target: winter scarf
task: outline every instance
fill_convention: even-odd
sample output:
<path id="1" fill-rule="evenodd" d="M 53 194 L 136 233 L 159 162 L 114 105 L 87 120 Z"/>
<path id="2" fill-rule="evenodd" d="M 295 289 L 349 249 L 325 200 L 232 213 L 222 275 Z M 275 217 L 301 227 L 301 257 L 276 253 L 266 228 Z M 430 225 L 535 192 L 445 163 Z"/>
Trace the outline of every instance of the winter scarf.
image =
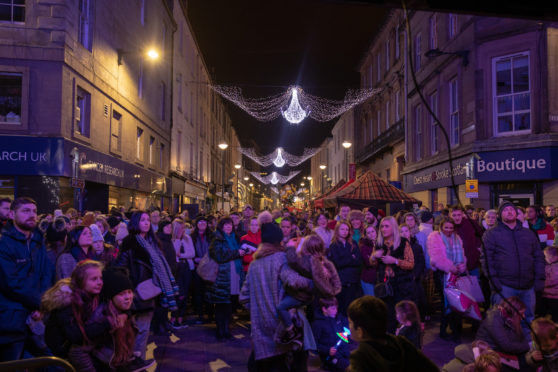
<path id="1" fill-rule="evenodd" d="M 229 234 L 222 233 L 225 239 L 230 250 L 237 251 L 239 250 L 239 247 L 235 237 L 234 231 L 233 233 Z M 234 262 L 236 271 L 239 275 L 242 271 L 242 263 L 240 259 L 235 259 Z"/>
<path id="2" fill-rule="evenodd" d="M 535 224 L 532 225 L 532 229 L 536 231 L 543 230 L 546 226 L 546 221 L 542 218 L 538 218 L 535 223 Z"/>
<path id="3" fill-rule="evenodd" d="M 160 303 L 163 308 L 168 308 L 172 311 L 178 310 L 176 298 L 179 294 L 179 289 L 172 274 L 171 270 L 167 262 L 162 255 L 162 253 L 149 242 L 138 234 L 136 238 L 138 242 L 144 249 L 148 253 L 153 269 L 152 271 L 154 284 L 162 289 L 162 296 L 160 296 Z"/>
<path id="4" fill-rule="evenodd" d="M 465 262 L 463 255 L 463 248 L 460 240 L 455 233 L 453 234 L 453 238 L 451 242 L 450 242 L 445 234 L 439 233 L 446 247 L 446 252 L 447 258 L 457 265 L 458 264 Z"/>

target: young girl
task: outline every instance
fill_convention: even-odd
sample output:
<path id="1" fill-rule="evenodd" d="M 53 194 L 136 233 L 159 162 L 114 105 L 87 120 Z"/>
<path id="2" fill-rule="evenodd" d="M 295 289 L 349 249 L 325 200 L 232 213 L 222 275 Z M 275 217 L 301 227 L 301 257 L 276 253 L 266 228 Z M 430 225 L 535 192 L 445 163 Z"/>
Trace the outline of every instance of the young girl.
<path id="1" fill-rule="evenodd" d="M 287 260 L 290 267 L 296 271 L 301 275 L 312 279 L 315 287 L 321 297 L 332 297 L 338 294 L 341 290 L 341 284 L 334 265 L 325 256 L 325 247 L 321 238 L 317 234 L 312 234 L 304 238 L 300 252 L 297 252 L 297 246 L 289 245 L 286 251 Z M 300 336 L 300 330 L 294 326 L 289 310 L 312 302 L 314 295 L 314 290 L 310 288 L 306 289 L 297 289 L 286 287 L 286 294 L 277 307 L 277 311 L 284 327 L 286 332 L 281 339 L 281 343 L 288 343 L 294 340 Z"/>
<path id="2" fill-rule="evenodd" d="M 334 233 L 327 257 L 335 266 L 338 272 L 342 287 L 341 293 L 337 297 L 339 304 L 339 309 L 340 313 L 346 316 L 347 308 L 351 302 L 362 295 L 362 288 L 360 284 L 360 272 L 362 264 L 362 258 L 359 248 L 352 238 L 351 225 L 346 221 L 339 221 L 335 228 Z"/>
<path id="3" fill-rule="evenodd" d="M 47 344 L 56 356 L 67 358 L 78 371 L 96 372 L 91 356 L 93 340 L 110 331 L 110 324 L 102 315 L 99 296 L 103 286 L 102 273 L 103 266 L 99 261 L 85 260 L 78 263 L 71 275 L 70 280 L 63 280 L 44 294 L 42 306 L 50 315 L 46 323 L 45 338 Z"/>
<path id="4" fill-rule="evenodd" d="M 396 304 L 395 308 L 396 314 L 396 318 L 400 325 L 396 330 L 395 334 L 398 335 L 404 336 L 420 350 L 421 348 L 421 330 L 420 315 L 417 307 L 413 301 L 404 300 Z"/>

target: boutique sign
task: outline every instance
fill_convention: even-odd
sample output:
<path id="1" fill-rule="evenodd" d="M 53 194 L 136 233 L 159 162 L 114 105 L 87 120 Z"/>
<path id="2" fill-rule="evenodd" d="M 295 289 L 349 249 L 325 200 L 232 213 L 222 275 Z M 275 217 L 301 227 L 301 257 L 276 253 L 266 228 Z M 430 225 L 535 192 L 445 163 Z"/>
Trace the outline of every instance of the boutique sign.
<path id="1" fill-rule="evenodd" d="M 476 162 L 476 175 L 481 182 L 505 181 L 534 180 L 558 178 L 558 168 L 555 163 L 552 167 L 553 160 L 558 158 L 558 148 L 546 147 L 541 148 L 523 149 L 509 151 L 499 151 L 478 153 L 480 158 Z"/>

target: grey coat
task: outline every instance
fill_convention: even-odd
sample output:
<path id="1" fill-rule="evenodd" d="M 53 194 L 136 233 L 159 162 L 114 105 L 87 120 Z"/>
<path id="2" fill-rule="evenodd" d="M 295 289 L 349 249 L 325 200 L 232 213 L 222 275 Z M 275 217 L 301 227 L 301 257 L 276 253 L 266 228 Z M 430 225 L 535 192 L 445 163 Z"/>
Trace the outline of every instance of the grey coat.
<path id="1" fill-rule="evenodd" d="M 246 279 L 240 294 L 240 300 L 251 312 L 251 334 L 256 360 L 261 360 L 286 353 L 289 349 L 283 345 L 279 345 L 274 342 L 274 334 L 280 321 L 277 315 L 276 309 L 284 295 L 283 284 L 302 289 L 312 285 L 311 280 L 303 277 L 298 274 L 288 266 L 285 254 L 280 247 L 265 243 L 262 243 L 254 255 L 255 259 L 250 264 Z M 304 323 L 304 350 L 316 350 L 316 345 L 310 325 L 305 316 L 303 311 L 299 310 L 299 315 Z"/>

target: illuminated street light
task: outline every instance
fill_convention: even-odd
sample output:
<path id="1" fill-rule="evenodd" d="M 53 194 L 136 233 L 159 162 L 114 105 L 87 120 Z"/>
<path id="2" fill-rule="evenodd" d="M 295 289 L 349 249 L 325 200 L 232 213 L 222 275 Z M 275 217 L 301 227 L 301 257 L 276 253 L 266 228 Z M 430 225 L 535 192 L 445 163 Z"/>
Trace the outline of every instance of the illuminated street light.
<path id="1" fill-rule="evenodd" d="M 248 175 L 247 177 L 246 175 L 244 178 L 245 181 L 248 181 L 249 179 Z"/>
<path id="2" fill-rule="evenodd" d="M 320 165 L 319 164 L 319 168 L 322 170 L 325 170 L 326 169 L 326 165 L 322 165 L 324 164 Z"/>
<path id="3" fill-rule="evenodd" d="M 252 187 L 254 186 L 253 183 L 250 183 L 249 186 Z"/>
<path id="4" fill-rule="evenodd" d="M 158 51 L 152 48 L 147 51 L 147 57 L 152 60 L 157 60 L 159 57 L 160 56 Z"/>
<path id="5" fill-rule="evenodd" d="M 305 185 L 305 183 L 303 182 L 300 184 L 303 188 Z"/>
<path id="6" fill-rule="evenodd" d="M 311 181 L 313 179 L 311 178 L 313 177 L 309 176 L 308 175 L 307 180 Z"/>
<path id="7" fill-rule="evenodd" d="M 349 149 L 352 145 L 352 143 L 348 141 L 344 141 L 342 144 L 342 145 L 345 149 Z"/>
<path id="8" fill-rule="evenodd" d="M 240 164 L 236 164 L 233 166 L 237 169 L 240 169 L 241 167 L 241 165 Z"/>
<path id="9" fill-rule="evenodd" d="M 222 150 L 226 150 L 228 148 L 228 144 L 224 142 L 223 142 L 219 144 L 218 143 L 218 147 Z"/>

